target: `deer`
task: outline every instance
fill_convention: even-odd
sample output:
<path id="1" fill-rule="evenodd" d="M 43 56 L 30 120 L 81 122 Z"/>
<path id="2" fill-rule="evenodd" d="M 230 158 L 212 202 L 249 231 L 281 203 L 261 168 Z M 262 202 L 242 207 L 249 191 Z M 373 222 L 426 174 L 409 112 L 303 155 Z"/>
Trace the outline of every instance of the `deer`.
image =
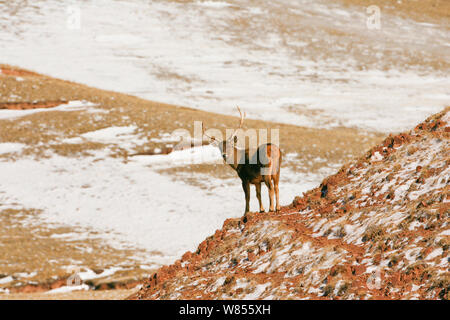
<path id="1" fill-rule="evenodd" d="M 237 135 L 238 130 L 242 128 L 245 116 L 237 106 L 240 116 L 240 121 L 239 126 L 228 139 L 220 141 L 213 137 L 207 136 L 202 122 L 202 133 L 219 149 L 223 159 L 230 167 L 236 171 L 242 183 L 242 187 L 245 195 L 245 214 L 249 213 L 250 195 L 250 184 L 255 184 L 256 194 L 259 204 L 259 209 L 260 213 L 265 212 L 261 197 L 261 184 L 264 183 L 268 189 L 270 202 L 269 212 L 274 212 L 274 193 L 276 200 L 276 212 L 280 211 L 279 194 L 279 186 L 280 170 L 282 159 L 282 153 L 278 146 L 272 143 L 265 143 L 252 150 L 248 147 L 243 149 L 237 147 L 238 140 Z"/>

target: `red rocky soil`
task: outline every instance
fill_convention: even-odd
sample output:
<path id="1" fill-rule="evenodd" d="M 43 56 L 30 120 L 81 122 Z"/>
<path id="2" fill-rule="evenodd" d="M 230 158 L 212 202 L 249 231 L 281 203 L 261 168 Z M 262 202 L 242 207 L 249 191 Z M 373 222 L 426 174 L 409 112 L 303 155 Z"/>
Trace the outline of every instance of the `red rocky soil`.
<path id="1" fill-rule="evenodd" d="M 0 73 L 4 74 L 4 75 L 24 77 L 30 76 L 31 77 L 40 77 L 42 76 L 38 74 L 33 72 L 17 68 L 11 68 L 7 66 L 1 66 L 0 69 Z"/>
<path id="2" fill-rule="evenodd" d="M 30 102 L 6 102 L 0 103 L 0 109 L 19 110 L 25 110 L 41 108 L 52 108 L 68 102 L 60 100 L 61 101 L 48 101 L 40 102 L 36 101 Z M 31 78 L 42 77 L 42 76 L 36 73 L 29 71 L 21 69 L 16 68 L 12 68 L 5 66 L 0 66 L 0 74 L 8 76 Z"/>
<path id="3" fill-rule="evenodd" d="M 19 110 L 37 109 L 40 108 L 53 108 L 63 104 L 67 103 L 67 101 L 49 101 L 45 102 L 29 102 L 31 103 L 23 102 L 14 102 L 0 103 L 0 109 Z"/>
<path id="4" fill-rule="evenodd" d="M 450 106 L 443 111 L 429 118 L 409 132 L 387 137 L 381 144 L 372 148 L 361 158 L 344 165 L 336 174 L 325 179 L 320 186 L 295 199 L 291 205 L 283 208 L 279 213 L 250 213 L 240 219 L 227 219 L 221 229 L 201 243 L 196 252 L 187 252 L 172 265 L 162 267 L 145 282 L 141 290 L 129 298 L 134 299 L 435 299 L 448 299 L 450 279 L 449 267 L 450 221 Z"/>

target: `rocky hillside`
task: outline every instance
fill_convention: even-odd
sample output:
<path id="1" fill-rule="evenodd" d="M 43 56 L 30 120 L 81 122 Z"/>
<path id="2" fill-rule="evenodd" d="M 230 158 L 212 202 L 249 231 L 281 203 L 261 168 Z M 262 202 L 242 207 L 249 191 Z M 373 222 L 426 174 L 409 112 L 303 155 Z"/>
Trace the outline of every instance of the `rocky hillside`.
<path id="1" fill-rule="evenodd" d="M 200 244 L 196 252 L 188 252 L 172 265 L 163 267 L 150 277 L 133 299 L 448 299 L 450 279 L 449 267 L 450 221 L 450 106 L 443 111 L 431 117 L 409 132 L 387 137 L 384 142 L 368 151 L 364 157 L 344 165 L 336 174 L 325 179 L 320 186 L 295 199 L 292 204 L 276 214 L 251 213 L 240 219 L 230 219 L 224 222 L 223 228 Z"/>

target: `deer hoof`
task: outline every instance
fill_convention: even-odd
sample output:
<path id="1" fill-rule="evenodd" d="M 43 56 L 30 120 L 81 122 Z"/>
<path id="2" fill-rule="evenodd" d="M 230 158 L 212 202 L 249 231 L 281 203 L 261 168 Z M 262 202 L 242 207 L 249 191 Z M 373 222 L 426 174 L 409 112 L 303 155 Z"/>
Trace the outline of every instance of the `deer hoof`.
<path id="1" fill-rule="evenodd" d="M 262 209 L 258 212 L 263 213 L 266 211 L 263 209 Z"/>

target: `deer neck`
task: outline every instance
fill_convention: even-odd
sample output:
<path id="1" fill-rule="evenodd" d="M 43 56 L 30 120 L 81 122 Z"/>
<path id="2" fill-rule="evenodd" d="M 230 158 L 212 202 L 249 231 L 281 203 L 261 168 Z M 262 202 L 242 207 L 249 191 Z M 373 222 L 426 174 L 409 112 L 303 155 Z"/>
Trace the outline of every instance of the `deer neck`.
<path id="1" fill-rule="evenodd" d="M 234 151 L 233 158 L 233 162 L 231 163 L 227 162 L 227 164 L 231 166 L 235 171 L 239 171 L 239 165 L 242 164 L 240 161 L 245 154 L 246 150 L 244 149 L 239 149 L 236 147 L 234 147 L 233 150 Z"/>

